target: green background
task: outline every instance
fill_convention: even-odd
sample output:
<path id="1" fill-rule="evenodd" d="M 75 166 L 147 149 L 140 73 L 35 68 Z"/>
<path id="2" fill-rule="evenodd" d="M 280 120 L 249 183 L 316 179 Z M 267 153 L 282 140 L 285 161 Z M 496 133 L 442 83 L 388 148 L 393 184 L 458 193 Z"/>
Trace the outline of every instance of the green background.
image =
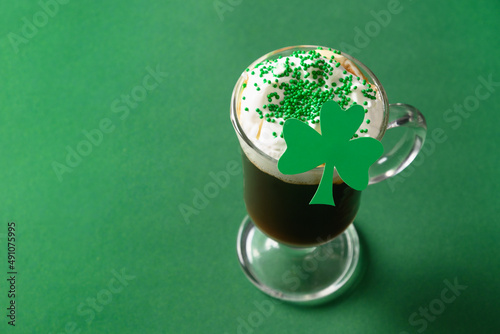
<path id="1" fill-rule="evenodd" d="M 241 165 L 237 140 L 229 120 L 230 94 L 239 74 L 255 59 L 272 50 L 289 45 L 314 44 L 342 49 L 364 62 L 382 81 L 391 102 L 406 102 L 419 108 L 427 119 L 429 133 L 424 152 L 403 176 L 365 189 L 356 225 L 365 246 L 368 264 L 362 281 L 348 296 L 321 307 L 307 308 L 279 303 L 257 325 L 239 332 L 270 333 L 419 333 L 425 326 L 408 322 L 411 315 L 440 297 L 447 279 L 468 287 L 425 327 L 424 333 L 499 333 L 500 325 L 498 178 L 499 84 L 479 93 L 491 93 L 465 117 L 447 110 L 463 103 L 472 103 L 481 77 L 500 83 L 499 22 L 499 1 L 402 1 L 386 25 L 378 24 L 373 13 L 386 10 L 391 1 L 169 1 L 137 0 L 92 2 L 68 1 L 44 21 L 38 1 L 3 1 L 0 25 L 0 308 L 0 333 L 238 333 L 238 327 L 259 312 L 256 304 L 271 300 L 248 282 L 238 266 L 235 247 L 237 230 L 245 213 L 241 170 L 197 213 L 185 220 L 178 207 L 192 204 L 196 189 L 201 190 L 212 181 L 210 174 L 222 171 L 234 160 Z M 109 119 L 113 127 L 81 162 L 58 178 L 52 163 L 65 163 L 68 146 L 74 150 L 85 137 L 82 131 L 98 129 L 102 119 Z M 7 325 L 7 224 L 10 220 L 16 222 L 16 297 L 17 315 L 15 328 Z M 112 105 L 123 96 L 139 91 L 149 67 L 166 73 L 159 84 L 125 116 Z M 12 43 L 13 33 L 23 38 L 23 26 L 36 19 L 40 27 L 20 44 Z M 129 279 L 119 286 L 113 273 L 124 271 Z M 102 301 L 93 312 L 88 304 L 94 297 Z M 363 40 L 358 36 L 368 27 L 370 35 Z M 436 128 L 446 139 L 431 136 Z M 110 292 L 109 283 L 121 289 Z"/>

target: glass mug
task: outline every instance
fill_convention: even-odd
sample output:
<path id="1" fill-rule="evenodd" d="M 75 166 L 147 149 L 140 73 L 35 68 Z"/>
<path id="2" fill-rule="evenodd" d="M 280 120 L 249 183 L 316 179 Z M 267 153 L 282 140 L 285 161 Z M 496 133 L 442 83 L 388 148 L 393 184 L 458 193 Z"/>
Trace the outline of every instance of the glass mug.
<path id="1" fill-rule="evenodd" d="M 241 96 L 246 75 L 242 74 L 234 87 L 231 104 L 231 119 L 241 147 L 244 176 L 244 198 L 248 214 L 241 224 L 237 239 L 237 252 L 242 269 L 252 283 L 268 295 L 285 301 L 312 304 L 327 301 L 341 294 L 354 282 L 359 271 L 360 247 L 358 235 L 352 224 L 359 208 L 361 192 L 351 188 L 344 183 L 332 184 L 335 206 L 319 205 L 309 205 L 323 173 L 323 166 L 299 175 L 318 181 L 316 185 L 293 184 L 293 176 L 280 174 L 277 167 L 278 160 L 268 155 L 255 146 L 244 132 L 238 118 Z M 423 115 L 414 107 L 404 104 L 389 104 L 386 94 L 380 82 L 368 68 L 352 56 L 342 53 L 344 57 L 353 62 L 378 92 L 383 105 L 383 119 L 377 140 L 381 140 L 387 130 L 399 127 L 407 130 L 393 147 L 384 147 L 384 155 L 369 168 L 369 184 L 377 183 L 399 173 L 413 161 L 423 144 L 426 136 L 426 124 Z M 249 68 L 265 60 L 271 60 L 291 55 L 295 51 L 317 50 L 318 46 L 292 46 L 273 51 L 256 60 Z"/>

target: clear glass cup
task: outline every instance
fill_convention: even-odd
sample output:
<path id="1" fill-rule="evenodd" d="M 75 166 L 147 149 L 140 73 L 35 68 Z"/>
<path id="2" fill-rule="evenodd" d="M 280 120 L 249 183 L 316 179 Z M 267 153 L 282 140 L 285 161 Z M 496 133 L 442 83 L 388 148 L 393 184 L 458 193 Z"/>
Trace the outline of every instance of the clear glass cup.
<path id="1" fill-rule="evenodd" d="M 300 201 L 308 203 L 318 185 L 299 185 L 282 181 L 272 175 L 282 175 L 277 168 L 277 160 L 257 148 L 245 134 L 238 120 L 238 111 L 245 77 L 242 73 L 233 90 L 231 105 L 231 119 L 242 149 L 244 176 L 244 194 L 248 215 L 242 220 L 237 239 L 237 252 L 242 269 L 252 283 L 270 296 L 290 302 L 314 304 L 329 300 L 339 295 L 355 282 L 359 272 L 360 246 L 358 235 L 352 223 L 358 210 L 361 192 L 352 189 L 344 184 L 333 184 L 336 206 L 301 205 Z M 366 66 L 352 56 L 341 54 L 354 63 L 377 91 L 383 103 L 383 120 L 377 140 L 381 140 L 387 130 L 400 127 L 406 130 L 394 147 L 384 147 L 384 155 L 370 167 L 369 174 L 369 184 L 377 183 L 399 173 L 411 163 L 422 147 L 426 134 L 426 124 L 423 115 L 414 107 L 404 104 L 389 104 L 384 90 L 380 82 Z M 319 46 L 292 46 L 271 52 L 256 60 L 250 68 L 263 61 L 289 55 L 296 50 L 315 50 Z M 319 181 L 323 172 L 322 166 L 302 174 Z M 331 223 L 326 224 L 322 221 L 326 216 Z"/>

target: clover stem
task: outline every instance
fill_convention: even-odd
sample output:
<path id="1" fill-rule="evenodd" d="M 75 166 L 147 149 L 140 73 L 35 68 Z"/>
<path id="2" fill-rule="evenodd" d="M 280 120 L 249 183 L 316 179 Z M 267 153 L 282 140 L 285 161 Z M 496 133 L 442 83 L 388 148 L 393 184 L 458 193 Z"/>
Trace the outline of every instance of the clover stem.
<path id="1" fill-rule="evenodd" d="M 322 204 L 335 206 L 333 195 L 333 183 L 334 163 L 326 163 L 324 169 L 322 177 L 320 183 L 316 192 L 314 196 L 309 204 Z"/>

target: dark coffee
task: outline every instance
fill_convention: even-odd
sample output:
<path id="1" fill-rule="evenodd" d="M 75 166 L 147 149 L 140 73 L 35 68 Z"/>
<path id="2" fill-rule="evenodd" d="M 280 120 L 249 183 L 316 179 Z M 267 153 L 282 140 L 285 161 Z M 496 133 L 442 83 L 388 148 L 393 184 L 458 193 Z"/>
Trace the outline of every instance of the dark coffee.
<path id="1" fill-rule="evenodd" d="M 335 206 L 317 204 L 309 205 L 319 185 L 294 184 L 285 182 L 260 170 L 242 153 L 244 172 L 244 197 L 249 216 L 262 232 L 279 242 L 295 246 L 311 246 L 326 242 L 340 234 L 351 224 L 355 217 L 359 207 L 361 192 L 348 187 L 345 183 L 333 184 L 333 190 Z"/>

